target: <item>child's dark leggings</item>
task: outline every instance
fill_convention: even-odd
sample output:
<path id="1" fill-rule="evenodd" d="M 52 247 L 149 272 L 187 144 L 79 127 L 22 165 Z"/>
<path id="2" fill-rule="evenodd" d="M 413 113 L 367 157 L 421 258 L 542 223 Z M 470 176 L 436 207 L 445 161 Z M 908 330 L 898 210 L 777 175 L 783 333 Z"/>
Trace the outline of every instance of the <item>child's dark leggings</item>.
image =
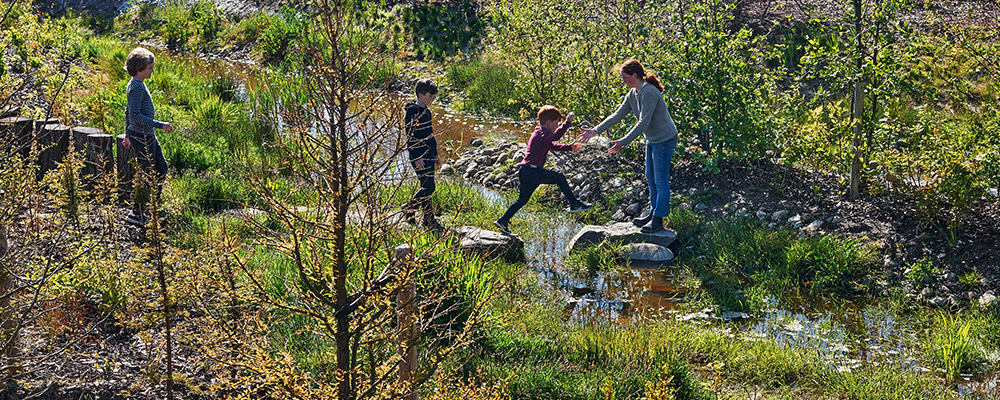
<path id="1" fill-rule="evenodd" d="M 414 194 L 411 200 L 407 203 L 406 207 L 411 209 L 422 210 L 425 214 L 425 218 L 433 216 L 433 212 L 431 200 L 433 194 L 436 188 L 435 181 L 435 163 L 433 159 L 428 160 L 424 160 L 424 169 L 417 169 L 415 161 L 411 162 L 416 173 L 420 188 Z"/>
<path id="2" fill-rule="evenodd" d="M 151 189 L 155 189 L 158 197 L 162 189 L 163 182 L 166 176 L 168 167 L 157 138 L 153 135 L 129 135 L 131 149 L 138 162 L 138 167 L 134 180 L 134 203 L 133 210 L 137 216 L 146 212 L 151 195 Z"/>
<path id="3" fill-rule="evenodd" d="M 572 192 L 566 180 L 565 176 L 559 173 L 541 168 L 533 168 L 526 165 L 521 165 L 519 172 L 519 198 L 512 204 L 511 204 L 506 212 L 499 220 L 509 222 L 516 212 L 520 210 L 529 200 L 531 196 L 537 187 L 542 184 L 556 184 L 562 192 L 569 202 L 570 206 L 576 205 L 579 202 Z"/>

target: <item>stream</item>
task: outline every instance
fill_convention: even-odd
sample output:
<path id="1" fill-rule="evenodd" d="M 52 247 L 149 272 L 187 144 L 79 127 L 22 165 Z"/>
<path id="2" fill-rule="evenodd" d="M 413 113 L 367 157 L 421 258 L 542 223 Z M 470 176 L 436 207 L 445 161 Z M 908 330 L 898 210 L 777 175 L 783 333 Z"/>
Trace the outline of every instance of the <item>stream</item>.
<path id="1" fill-rule="evenodd" d="M 771 299 L 760 315 L 753 317 L 740 313 L 726 313 L 720 319 L 709 310 L 697 310 L 684 302 L 684 290 L 678 286 L 679 267 L 635 264 L 610 271 L 574 271 L 565 260 L 567 243 L 583 225 L 570 218 L 553 218 L 553 214 L 544 214 L 522 210 L 516 218 L 527 218 L 532 221 L 533 231 L 525 234 L 526 273 L 537 274 L 537 281 L 551 290 L 556 290 L 565 302 L 564 315 L 568 323 L 631 323 L 650 318 L 673 318 L 714 325 L 746 340 L 766 340 L 816 353 L 836 368 L 843 370 L 865 365 L 889 365 L 900 369 L 929 372 L 919 360 L 919 352 L 916 348 L 918 327 L 909 318 L 901 317 L 883 304 L 862 301 L 822 300 L 793 296 L 783 299 Z M 471 138 L 525 142 L 533 124 L 472 116 L 432 103 L 435 131 L 443 160 L 456 158 L 466 149 Z M 259 66 L 160 50 L 165 56 L 201 74 L 238 83 L 238 91 L 244 98 L 248 88 L 260 86 L 256 72 Z M 959 394 L 971 399 L 994 398 L 1000 391 L 1000 373 L 990 371 L 961 377 L 956 389 Z M 474 185 L 488 201 L 505 206 L 508 197 L 485 187 Z M 394 105 L 411 101 L 409 95 L 392 94 L 383 100 Z"/>

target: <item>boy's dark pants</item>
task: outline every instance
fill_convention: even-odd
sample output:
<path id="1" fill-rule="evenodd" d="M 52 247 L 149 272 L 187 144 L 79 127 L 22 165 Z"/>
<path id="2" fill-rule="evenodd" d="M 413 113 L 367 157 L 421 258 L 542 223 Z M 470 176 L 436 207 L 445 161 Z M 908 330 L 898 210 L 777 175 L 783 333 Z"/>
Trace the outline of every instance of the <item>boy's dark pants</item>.
<path id="1" fill-rule="evenodd" d="M 134 203 L 133 210 L 136 216 L 141 216 L 146 212 L 147 204 L 150 200 L 151 188 L 155 187 L 158 198 L 162 189 L 162 185 L 167 173 L 167 164 L 158 140 L 155 136 L 145 135 L 133 135 L 129 134 L 133 155 L 139 164 L 134 179 Z"/>
<path id="2" fill-rule="evenodd" d="M 578 200 L 572 192 L 566 180 L 565 176 L 557 172 L 538 167 L 538 168 L 531 167 L 527 165 L 521 165 L 519 172 L 519 197 L 508 209 L 499 221 L 509 222 L 513 215 L 523 207 L 529 200 L 531 196 L 538 186 L 542 184 L 556 184 L 572 206 L 577 204 Z"/>
<path id="3" fill-rule="evenodd" d="M 411 161 L 419 183 L 420 187 L 409 202 L 404 207 L 404 209 L 415 210 L 423 210 L 423 217 L 425 220 L 434 218 L 432 203 L 432 196 L 436 188 L 434 176 L 435 174 L 435 163 L 433 159 L 431 160 L 424 160 L 424 169 L 418 169 L 415 161 Z"/>

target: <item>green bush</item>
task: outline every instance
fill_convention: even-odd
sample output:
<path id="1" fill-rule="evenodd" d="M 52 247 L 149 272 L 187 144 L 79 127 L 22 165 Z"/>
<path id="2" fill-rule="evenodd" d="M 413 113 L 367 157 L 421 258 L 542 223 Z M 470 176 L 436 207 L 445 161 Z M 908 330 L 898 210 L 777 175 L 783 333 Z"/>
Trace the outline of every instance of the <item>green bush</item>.
<path id="1" fill-rule="evenodd" d="M 464 92 L 465 97 L 460 104 L 460 108 L 467 111 L 480 112 L 491 112 L 506 115 L 517 115 L 528 106 L 517 95 L 515 82 L 518 78 L 517 72 L 512 68 L 497 63 L 475 59 L 469 62 L 453 64 L 446 73 L 446 79 L 459 90 Z"/>
<path id="2" fill-rule="evenodd" d="M 306 23 L 301 15 L 293 9 L 283 5 L 280 13 L 275 14 L 259 37 L 257 49 L 264 63 L 275 65 L 285 62 L 294 61 L 288 57 L 292 57 L 294 44 L 306 31 Z"/>

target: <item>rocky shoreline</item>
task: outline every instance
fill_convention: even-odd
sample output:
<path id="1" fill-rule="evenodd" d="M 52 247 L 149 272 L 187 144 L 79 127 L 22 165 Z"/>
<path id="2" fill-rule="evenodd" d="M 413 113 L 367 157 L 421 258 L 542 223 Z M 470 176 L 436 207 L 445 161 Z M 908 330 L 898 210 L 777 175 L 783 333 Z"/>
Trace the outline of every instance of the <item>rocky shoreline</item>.
<path id="1" fill-rule="evenodd" d="M 677 158 L 671 174 L 672 192 L 685 198 L 679 208 L 692 208 L 710 218 L 754 218 L 770 229 L 795 229 L 801 238 L 811 235 L 832 235 L 857 239 L 877 245 L 883 258 L 881 276 L 874 277 L 877 294 L 887 296 L 893 288 L 901 288 L 912 301 L 943 308 L 960 307 L 995 307 L 1000 266 L 994 246 L 1000 239 L 995 229 L 1000 213 L 1000 202 L 985 199 L 963 228 L 962 237 L 953 244 L 917 217 L 913 200 L 897 194 L 868 194 L 855 201 L 846 199 L 845 189 L 835 176 L 805 171 L 763 160 L 751 165 L 722 164 L 718 174 L 706 171 L 696 162 Z M 607 154 L 605 141 L 596 138 L 579 153 L 550 152 L 547 167 L 566 175 L 571 187 L 580 198 L 595 203 L 605 219 L 598 224 L 626 221 L 648 210 L 648 195 L 643 174 L 644 156 L 641 152 L 626 157 Z M 442 174 L 460 177 L 467 181 L 500 191 L 517 191 L 517 167 L 526 150 L 526 144 L 513 142 L 485 142 L 473 138 L 471 149 L 442 166 Z M 914 281 L 910 272 L 922 262 L 932 263 L 932 273 Z M 565 203 L 558 190 L 543 190 L 543 202 Z M 974 273 L 979 282 L 960 282 L 959 275 Z"/>

